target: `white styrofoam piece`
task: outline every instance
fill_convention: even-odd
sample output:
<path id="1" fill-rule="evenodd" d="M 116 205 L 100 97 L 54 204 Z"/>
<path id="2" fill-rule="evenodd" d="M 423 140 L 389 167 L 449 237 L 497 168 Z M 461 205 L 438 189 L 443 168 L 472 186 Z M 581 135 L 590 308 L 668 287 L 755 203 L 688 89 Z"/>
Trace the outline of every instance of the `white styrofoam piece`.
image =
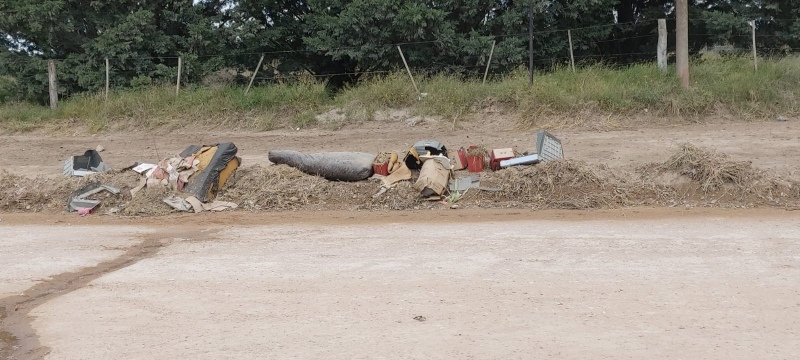
<path id="1" fill-rule="evenodd" d="M 508 167 L 518 165 L 529 165 L 538 163 L 540 160 L 538 154 L 530 154 L 532 155 L 523 156 L 505 160 L 500 161 L 500 167 Z"/>

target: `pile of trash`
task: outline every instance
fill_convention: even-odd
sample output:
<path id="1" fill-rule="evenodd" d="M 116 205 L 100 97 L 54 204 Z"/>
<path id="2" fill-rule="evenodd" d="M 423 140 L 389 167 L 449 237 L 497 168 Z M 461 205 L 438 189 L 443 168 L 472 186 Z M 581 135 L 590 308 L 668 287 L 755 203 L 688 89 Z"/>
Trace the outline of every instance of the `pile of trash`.
<path id="1" fill-rule="evenodd" d="M 133 203 L 144 189 L 158 189 L 164 196 L 161 200 L 175 210 L 187 212 L 218 211 L 237 208 L 237 203 L 218 201 L 214 199 L 242 162 L 237 155 L 238 149 L 232 142 L 209 145 L 191 145 L 178 155 L 163 159 L 157 163 L 136 163 L 121 170 L 134 172 L 140 175 L 138 185 L 128 190 Z M 103 202 L 98 196 L 103 192 L 118 196 L 121 192 L 120 188 L 97 181 L 91 181 L 75 191 L 68 200 L 67 210 L 82 215 L 89 214 Z M 111 168 L 104 163 L 99 153 L 102 149 L 89 150 L 83 155 L 70 157 L 64 164 L 64 175 L 83 177 L 110 172 Z M 125 205 L 111 208 L 108 213 L 116 213 L 124 211 Z"/>
<path id="2" fill-rule="evenodd" d="M 306 153 L 290 150 L 272 150 L 267 155 L 273 167 L 282 166 L 332 182 L 361 182 L 371 179 L 380 182 L 371 197 L 373 202 L 380 202 L 391 194 L 392 189 L 402 188 L 404 195 L 410 191 L 417 192 L 418 198 L 454 205 L 469 190 L 497 192 L 501 189 L 481 186 L 480 175 L 487 163 L 494 170 L 515 166 L 533 165 L 545 161 L 564 158 L 560 140 L 545 131 L 538 131 L 535 152 L 518 154 L 511 148 L 487 150 L 482 146 L 461 147 L 451 157 L 445 144 L 435 140 L 421 140 L 405 151 L 395 151 L 373 154 L 358 152 L 330 152 Z M 217 197 L 241 165 L 237 147 L 232 142 L 207 145 L 191 145 L 179 154 L 153 162 L 137 162 L 118 171 L 138 174 L 138 183 L 125 192 L 117 184 L 105 183 L 94 175 L 113 172 L 101 157 L 102 147 L 68 158 L 64 164 L 64 175 L 72 177 L 89 177 L 69 196 L 67 210 L 82 215 L 90 214 L 110 198 L 129 197 L 126 202 L 113 207 L 104 213 L 135 215 L 141 212 L 126 207 L 133 205 L 140 209 L 158 197 L 161 209 L 142 212 L 146 214 L 164 214 L 163 203 L 177 211 L 187 212 L 218 211 L 235 209 L 240 205 L 233 201 L 219 201 Z M 287 204 L 303 203 L 307 197 L 302 194 L 325 193 L 323 184 L 317 182 L 285 199 L 275 193 L 272 200 L 240 192 L 240 200 L 248 201 L 250 207 L 256 207 L 256 199 L 269 206 L 281 207 Z M 257 181 L 266 182 L 265 177 L 298 177 L 287 171 L 270 170 L 256 175 L 265 175 Z M 233 191 L 242 191 L 242 186 Z"/>
<path id="3" fill-rule="evenodd" d="M 234 143 L 187 146 L 182 152 L 165 158 L 139 162 L 117 169 L 104 162 L 102 146 L 71 157 L 64 162 L 63 171 L 66 177 L 59 179 L 44 176 L 28 178 L 0 171 L 0 211 L 23 212 L 56 211 L 65 207 L 68 211 L 84 215 L 99 212 L 124 216 L 156 216 L 179 212 L 196 212 L 241 209 L 255 211 L 303 210 L 411 210 L 453 208 L 464 206 L 488 208 L 505 207 L 576 209 L 614 208 L 632 206 L 696 206 L 741 207 L 770 206 L 800 209 L 800 181 L 765 172 L 746 162 L 734 161 L 725 156 L 685 144 L 666 162 L 652 164 L 630 171 L 565 158 L 561 141 L 547 131 L 539 131 L 529 144 L 529 149 L 498 148 L 492 149 L 476 144 L 450 149 L 438 140 L 421 140 L 402 150 L 389 150 L 374 154 L 355 152 L 328 152 L 306 153 L 289 150 L 272 150 L 268 154 L 271 165 L 243 167 Z"/>

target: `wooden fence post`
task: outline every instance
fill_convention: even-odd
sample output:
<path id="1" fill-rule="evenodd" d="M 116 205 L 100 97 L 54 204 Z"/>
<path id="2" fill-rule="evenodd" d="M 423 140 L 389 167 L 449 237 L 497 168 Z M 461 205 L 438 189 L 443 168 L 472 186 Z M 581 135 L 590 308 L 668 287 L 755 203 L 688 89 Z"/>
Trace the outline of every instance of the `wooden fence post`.
<path id="1" fill-rule="evenodd" d="M 405 58 L 400 46 L 398 45 L 397 44 L 397 48 L 400 54 L 402 60 L 404 64 L 415 90 L 417 91 L 420 100 L 422 96 L 415 82 L 412 74 Z"/>
<path id="2" fill-rule="evenodd" d="M 571 68 L 573 73 L 577 70 L 575 68 L 574 57 L 573 46 L 571 34 L 571 30 L 568 30 L 569 49 L 570 59 Z"/>
<path id="3" fill-rule="evenodd" d="M 247 95 L 250 89 L 259 70 L 262 64 L 264 58 L 264 54 L 261 54 L 261 56 L 257 66 L 254 71 L 252 76 L 245 91 L 245 95 Z"/>
<path id="4" fill-rule="evenodd" d="M 483 79 L 483 85 L 484 83 L 485 85 L 488 74 L 489 69 L 492 59 L 493 55 L 493 51 L 495 47 L 496 41 L 493 41 L 486 67 Z"/>
<path id="5" fill-rule="evenodd" d="M 754 67 L 755 71 L 759 70 L 758 69 L 757 55 L 756 42 L 756 34 L 755 36 L 756 25 L 755 20 L 749 22 L 752 32 L 752 48 Z"/>
<path id="6" fill-rule="evenodd" d="M 533 7 L 533 3 L 532 1 L 529 7 L 528 20 L 528 42 L 529 62 L 528 66 L 529 74 L 529 81 L 530 85 L 534 85 L 533 62 L 534 64 L 533 53 L 533 38 L 534 26 L 533 22 L 534 18 Z"/>
<path id="7" fill-rule="evenodd" d="M 180 87 L 181 76 L 182 68 L 182 57 L 178 57 L 178 69 L 177 73 L 176 92 L 176 96 L 179 95 Z"/>
<path id="8" fill-rule="evenodd" d="M 107 102 L 108 98 L 110 85 L 109 87 L 110 77 L 110 67 L 109 60 L 106 56 L 105 61 L 105 99 Z"/>
<path id="9" fill-rule="evenodd" d="M 676 66 L 678 77 L 680 78 L 682 87 L 688 89 L 690 83 L 688 49 L 688 9 L 687 0 L 677 0 L 676 5 Z"/>
<path id="10" fill-rule="evenodd" d="M 58 88 L 55 59 L 48 59 L 48 77 L 49 87 L 50 109 L 57 109 L 58 105 Z"/>
<path id="11" fill-rule="evenodd" d="M 667 56 L 667 32 L 666 19 L 658 19 L 658 32 L 657 55 L 657 64 L 659 68 L 662 72 L 667 72 L 668 65 Z"/>

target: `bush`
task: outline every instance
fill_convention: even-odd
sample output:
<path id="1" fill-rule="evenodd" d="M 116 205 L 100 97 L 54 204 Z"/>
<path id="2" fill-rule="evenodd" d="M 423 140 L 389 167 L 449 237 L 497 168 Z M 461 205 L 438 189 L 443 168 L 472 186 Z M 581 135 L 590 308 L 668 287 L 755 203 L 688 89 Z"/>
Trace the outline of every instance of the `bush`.
<path id="1" fill-rule="evenodd" d="M 428 94 L 420 99 L 404 71 L 365 79 L 361 83 L 332 95 L 326 92 L 324 83 L 312 78 L 254 87 L 246 96 L 243 87 L 226 85 L 210 86 L 193 85 L 182 89 L 177 97 L 173 85 L 151 85 L 150 78 L 142 77 L 136 79 L 137 88 L 113 93 L 107 102 L 102 95 L 88 94 L 75 96 L 62 102 L 56 111 L 32 104 L 11 103 L 0 106 L 0 127 L 18 130 L 35 128 L 47 122 L 72 119 L 85 121 L 91 130 L 100 130 L 112 124 L 148 128 L 163 126 L 174 128 L 189 125 L 224 126 L 267 131 L 283 124 L 298 127 L 314 124 L 315 115 L 335 109 L 344 113 L 345 121 L 368 121 L 377 110 L 406 108 L 421 115 L 438 116 L 453 122 L 470 114 L 479 114 L 488 104 L 496 104 L 505 116 L 518 120 L 521 125 L 532 126 L 541 119 L 570 120 L 566 125 L 586 125 L 586 114 L 614 115 L 635 117 L 646 112 L 673 121 L 675 115 L 693 117 L 710 115 L 721 109 L 737 118 L 748 120 L 769 118 L 778 115 L 800 115 L 800 57 L 790 56 L 778 59 L 761 59 L 758 72 L 753 70 L 751 60 L 745 57 L 701 58 L 692 62 L 692 84 L 690 89 L 683 89 L 673 71 L 664 74 L 652 63 L 617 68 L 601 65 L 583 67 L 574 72 L 565 67 L 556 67 L 549 72 L 536 74 L 536 82 L 532 87 L 523 68 L 484 84 L 479 80 L 451 74 L 416 79 L 421 92 Z M 9 78 L 0 78 L 0 101 L 14 100 L 14 81 Z"/>
<path id="2" fill-rule="evenodd" d="M 0 104 L 19 99 L 17 85 L 15 79 L 5 76 L 0 76 Z"/>

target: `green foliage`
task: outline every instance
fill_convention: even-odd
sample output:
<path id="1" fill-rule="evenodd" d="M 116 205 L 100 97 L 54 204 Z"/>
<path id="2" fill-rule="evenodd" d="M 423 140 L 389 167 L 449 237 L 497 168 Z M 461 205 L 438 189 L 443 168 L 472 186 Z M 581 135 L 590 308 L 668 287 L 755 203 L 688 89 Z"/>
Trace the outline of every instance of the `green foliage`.
<path id="1" fill-rule="evenodd" d="M 0 104 L 10 101 L 18 97 L 17 91 L 17 84 L 15 79 L 9 76 L 0 76 Z"/>
<path id="2" fill-rule="evenodd" d="M 505 76 L 527 63 L 527 27 L 531 10 L 535 29 L 534 46 L 535 65 L 539 71 L 566 64 L 569 55 L 566 31 L 571 29 L 575 53 L 579 63 L 624 66 L 653 59 L 656 40 L 656 19 L 667 18 L 669 30 L 674 33 L 674 4 L 670 1 L 642 0 L 532 0 L 408 1 L 376 0 L 139 0 L 100 1 L 70 0 L 5 0 L 0 2 L 0 75 L 15 77 L 17 98 L 44 104 L 47 100 L 46 59 L 56 59 L 61 98 L 101 91 L 105 84 L 105 58 L 110 60 L 112 89 L 135 89 L 176 80 L 178 56 L 183 57 L 182 83 L 199 84 L 204 77 L 221 71 L 232 72 L 235 83 L 242 86 L 261 53 L 266 55 L 256 85 L 294 79 L 300 74 L 310 74 L 326 81 L 329 90 L 337 91 L 378 73 L 390 73 L 403 68 L 395 44 L 401 44 L 410 67 L 422 75 L 476 79 L 481 76 L 493 40 L 496 44 L 490 72 Z M 755 20 L 758 28 L 757 45 L 765 53 L 786 54 L 800 47 L 800 9 L 794 0 L 690 0 L 690 41 L 694 52 L 710 45 L 730 45 L 749 49 L 750 33 L 749 20 Z"/>
<path id="3" fill-rule="evenodd" d="M 0 52 L 0 72 L 15 76 L 25 98 L 43 103 L 47 100 L 46 69 L 43 59 L 58 59 L 59 94 L 69 96 L 82 92 L 94 92 L 103 88 L 105 79 L 105 58 L 111 59 L 113 87 L 131 86 L 131 79 L 146 77 L 159 81 L 174 77 L 176 73 L 177 56 L 183 56 L 187 64 L 183 72 L 186 82 L 198 81 L 206 72 L 213 70 L 214 55 L 201 62 L 196 60 L 201 56 L 224 53 L 223 43 L 216 38 L 218 34 L 213 25 L 218 18 L 218 10 L 208 3 L 202 2 L 196 5 L 189 1 L 124 0 L 118 1 L 47 0 L 34 2 L 18 0 L 0 2 L 0 44 L 4 44 L 11 51 Z"/>
<path id="4" fill-rule="evenodd" d="M 173 86 L 158 86 L 112 93 L 107 103 L 101 95 L 80 95 L 64 101 L 55 112 L 44 106 L 16 102 L 0 105 L 0 128 L 13 131 L 24 131 L 48 125 L 85 123 L 91 131 L 122 127 L 145 128 L 199 126 L 268 130 L 283 126 L 295 128 L 313 125 L 317 114 L 338 110 L 347 115 L 346 121 L 369 121 L 378 110 L 402 109 L 418 114 L 438 117 L 453 123 L 482 115 L 485 108 L 490 105 L 525 127 L 554 119 L 571 119 L 568 124 L 581 125 L 587 114 L 603 114 L 634 118 L 647 112 L 668 119 L 709 115 L 721 108 L 740 119 L 761 119 L 781 115 L 800 115 L 800 101 L 797 85 L 800 81 L 800 57 L 793 56 L 780 59 L 764 59 L 755 73 L 748 58 L 733 57 L 699 61 L 693 68 L 693 84 L 689 90 L 683 90 L 675 76 L 663 73 L 653 64 L 641 64 L 618 68 L 601 65 L 584 67 L 574 73 L 568 68 L 559 67 L 536 75 L 536 85 L 530 86 L 525 70 L 513 71 L 501 79 L 484 83 L 457 75 L 440 75 L 419 79 L 419 86 L 427 95 L 420 100 L 404 72 L 364 80 L 360 85 L 346 88 L 331 98 L 323 83 L 311 80 L 254 87 L 247 96 L 241 87 L 213 87 L 192 86 L 175 95 Z"/>

